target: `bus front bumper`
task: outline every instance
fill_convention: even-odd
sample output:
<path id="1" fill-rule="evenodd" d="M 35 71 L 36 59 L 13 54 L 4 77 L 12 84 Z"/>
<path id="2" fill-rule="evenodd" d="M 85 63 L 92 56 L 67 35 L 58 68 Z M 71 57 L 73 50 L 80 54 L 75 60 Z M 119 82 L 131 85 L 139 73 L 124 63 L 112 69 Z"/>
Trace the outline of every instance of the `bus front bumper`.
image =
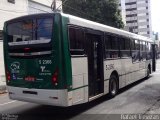
<path id="1" fill-rule="evenodd" d="M 22 101 L 28 102 L 41 104 L 45 105 L 49 105 L 58 106 L 67 107 L 68 105 L 68 94 L 67 89 L 61 90 L 54 90 L 38 89 L 32 89 L 16 87 L 8 86 L 7 87 L 10 99 Z"/>

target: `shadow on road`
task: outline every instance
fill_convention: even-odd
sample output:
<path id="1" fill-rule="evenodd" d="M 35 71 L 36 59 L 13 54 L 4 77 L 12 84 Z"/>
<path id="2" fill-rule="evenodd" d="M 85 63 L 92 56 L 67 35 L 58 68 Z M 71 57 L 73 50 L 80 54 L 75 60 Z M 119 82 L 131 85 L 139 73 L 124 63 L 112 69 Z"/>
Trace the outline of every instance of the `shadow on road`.
<path id="1" fill-rule="evenodd" d="M 98 99 L 86 104 L 83 104 L 70 107 L 65 108 L 61 107 L 49 106 L 40 106 L 24 111 L 20 113 L 19 112 L 19 116 L 20 120 L 59 120 L 64 119 L 62 120 L 71 119 L 92 108 L 99 104 L 100 104 L 106 101 L 112 99 L 107 95 L 105 96 L 104 96 Z M 139 84 L 144 82 L 147 79 L 143 79 L 141 80 L 140 80 L 120 90 L 119 95 L 124 92 L 130 89 Z M 150 79 L 149 77 L 148 79 Z"/>
<path id="2" fill-rule="evenodd" d="M 70 107 L 65 107 L 67 108 L 62 107 L 48 106 L 39 106 L 29 110 L 23 112 L 19 114 L 20 118 L 20 120 L 38 120 L 36 119 L 41 120 L 59 120 L 64 119 L 62 120 L 69 119 L 70 119 L 77 116 L 78 115 L 95 106 L 102 103 L 103 102 L 110 99 L 110 98 L 105 96 L 103 97 L 102 97 L 89 103 L 78 105 Z"/>
<path id="3" fill-rule="evenodd" d="M 146 81 L 147 80 L 151 79 L 152 77 L 150 74 L 149 78 L 144 78 L 133 83 L 119 90 L 119 94 L 120 94 L 136 86 L 137 85 L 142 83 Z"/>

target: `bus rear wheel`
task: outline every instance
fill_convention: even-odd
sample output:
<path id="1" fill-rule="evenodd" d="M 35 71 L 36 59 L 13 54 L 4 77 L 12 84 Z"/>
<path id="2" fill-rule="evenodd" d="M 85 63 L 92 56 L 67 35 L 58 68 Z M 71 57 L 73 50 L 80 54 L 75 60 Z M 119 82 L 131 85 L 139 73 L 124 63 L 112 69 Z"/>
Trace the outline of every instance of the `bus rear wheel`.
<path id="1" fill-rule="evenodd" d="M 115 97 L 118 92 L 118 80 L 116 76 L 115 75 L 111 75 L 109 82 L 109 95 L 111 98 Z"/>
<path id="2" fill-rule="evenodd" d="M 147 73 L 146 79 L 147 78 L 149 78 L 150 74 L 150 70 L 148 66 Z"/>

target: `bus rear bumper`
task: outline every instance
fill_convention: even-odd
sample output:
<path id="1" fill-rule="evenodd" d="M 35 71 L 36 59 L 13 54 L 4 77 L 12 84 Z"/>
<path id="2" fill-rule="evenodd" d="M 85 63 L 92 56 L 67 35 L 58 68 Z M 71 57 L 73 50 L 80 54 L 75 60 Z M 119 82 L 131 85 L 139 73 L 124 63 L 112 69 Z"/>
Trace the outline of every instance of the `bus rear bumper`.
<path id="1" fill-rule="evenodd" d="M 61 90 L 53 90 L 37 89 L 32 89 L 16 87 L 8 86 L 7 87 L 10 99 L 22 101 L 35 103 L 47 105 L 59 106 L 66 107 L 68 106 L 68 102 L 66 101 L 68 101 L 67 97 L 68 99 L 68 94 L 67 89 Z"/>

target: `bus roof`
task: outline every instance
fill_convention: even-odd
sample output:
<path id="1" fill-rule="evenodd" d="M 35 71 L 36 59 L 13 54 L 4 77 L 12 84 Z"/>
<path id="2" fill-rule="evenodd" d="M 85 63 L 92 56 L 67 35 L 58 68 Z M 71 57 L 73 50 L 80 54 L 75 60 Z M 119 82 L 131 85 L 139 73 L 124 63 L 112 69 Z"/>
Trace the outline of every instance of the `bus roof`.
<path id="1" fill-rule="evenodd" d="M 126 36 L 124 37 L 129 37 L 135 39 L 142 40 L 150 42 L 153 42 L 151 38 L 146 37 L 139 35 L 123 30 L 112 27 L 105 25 L 95 22 L 81 18 L 67 14 L 61 13 L 61 15 L 69 18 L 70 25 L 71 24 L 72 24 L 80 26 L 89 28 L 105 32 L 113 33 L 119 35 Z"/>

